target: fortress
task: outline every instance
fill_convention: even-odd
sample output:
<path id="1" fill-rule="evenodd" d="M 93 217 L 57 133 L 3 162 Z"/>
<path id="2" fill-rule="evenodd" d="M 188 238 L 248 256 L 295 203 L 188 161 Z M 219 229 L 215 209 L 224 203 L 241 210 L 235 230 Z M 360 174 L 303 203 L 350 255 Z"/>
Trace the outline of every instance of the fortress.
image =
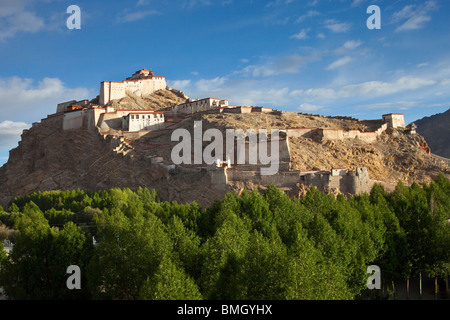
<path id="1" fill-rule="evenodd" d="M 165 77 L 161 76 L 155 76 L 152 70 L 142 69 L 135 72 L 132 76 L 121 82 L 113 81 L 105 81 L 101 82 L 100 90 L 99 103 L 101 105 L 106 105 L 109 101 L 122 98 L 126 96 L 126 92 L 129 91 L 139 96 L 152 94 L 154 92 L 158 90 L 165 89 L 167 85 L 166 84 Z"/>
<path id="2" fill-rule="evenodd" d="M 81 129 L 100 133 L 106 139 L 111 139 L 111 145 L 115 151 L 125 156 L 135 150 L 130 143 L 152 133 L 170 133 L 184 122 L 192 119 L 194 114 L 246 113 L 263 113 L 276 116 L 288 112 L 273 110 L 272 108 L 248 106 L 230 106 L 227 99 L 209 98 L 193 100 L 186 97 L 186 102 L 156 111 L 152 109 L 118 109 L 108 105 L 112 100 L 124 98 L 129 93 L 144 97 L 162 89 L 173 90 L 166 85 L 165 77 L 155 75 L 151 70 L 141 69 L 125 80 L 119 82 L 111 81 L 101 81 L 98 104 L 87 100 L 65 102 L 58 104 L 56 112 L 41 121 L 44 126 L 60 127 L 63 131 Z M 145 155 L 150 160 L 148 165 L 156 165 L 169 172 L 205 172 L 209 175 L 212 188 L 222 188 L 227 185 L 240 182 L 266 185 L 273 183 L 278 187 L 291 188 L 298 184 L 313 185 L 325 192 L 339 192 L 347 194 L 355 194 L 369 191 L 373 183 L 366 168 L 360 167 L 353 173 L 344 168 L 332 168 L 328 171 L 312 171 L 304 172 L 291 170 L 291 154 L 289 140 L 297 138 L 308 138 L 318 142 L 333 140 L 340 141 L 351 139 L 358 140 L 364 143 L 374 143 L 382 133 L 388 130 L 405 130 L 403 114 L 393 113 L 383 115 L 381 120 L 370 120 L 378 126 L 374 131 L 364 132 L 357 130 L 350 130 L 323 128 L 296 128 L 288 127 L 280 130 L 280 136 L 277 145 L 279 157 L 279 172 L 272 175 L 261 175 L 262 163 L 251 164 L 238 163 L 232 158 L 232 163 L 222 155 L 217 155 L 217 163 L 205 165 L 174 165 L 168 156 L 154 155 Z M 156 150 L 162 152 L 163 148 L 155 142 Z M 245 152 L 249 155 L 248 143 Z"/>

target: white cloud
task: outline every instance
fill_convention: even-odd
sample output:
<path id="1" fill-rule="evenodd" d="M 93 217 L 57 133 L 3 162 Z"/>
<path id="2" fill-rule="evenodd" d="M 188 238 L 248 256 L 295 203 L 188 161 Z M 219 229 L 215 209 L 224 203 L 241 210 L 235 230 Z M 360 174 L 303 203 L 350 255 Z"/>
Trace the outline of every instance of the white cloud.
<path id="1" fill-rule="evenodd" d="M 26 9 L 26 6 L 31 2 L 26 0 L 2 0 L 0 7 L 0 41 L 4 41 L 5 39 L 13 37 L 18 33 L 22 32 L 35 33 L 43 29 L 45 25 L 44 20 L 31 11 Z"/>
<path id="2" fill-rule="evenodd" d="M 13 135 L 20 135 L 24 129 L 29 129 L 30 125 L 24 122 L 16 122 L 8 120 L 6 120 L 0 123 L 0 136 Z"/>
<path id="3" fill-rule="evenodd" d="M 393 16 L 394 21 L 397 22 L 401 20 L 407 19 L 413 16 L 415 13 L 414 9 L 415 5 L 406 5 L 406 6 L 401 9 L 401 10 L 394 13 Z"/>
<path id="4" fill-rule="evenodd" d="M 302 29 L 299 33 L 295 34 L 290 37 L 291 38 L 299 39 L 299 40 L 308 38 L 308 37 L 307 33 L 309 32 L 309 28 L 307 29 Z"/>
<path id="5" fill-rule="evenodd" d="M 323 106 L 315 105 L 307 103 L 302 103 L 298 108 L 299 111 L 310 112 L 316 111 L 324 108 Z"/>
<path id="6" fill-rule="evenodd" d="M 405 110 L 409 108 L 414 107 L 419 105 L 419 102 L 415 101 L 401 101 L 397 102 L 391 102 L 374 104 L 364 105 L 360 105 L 353 107 L 356 109 L 387 109 L 385 110 L 400 109 Z"/>
<path id="7" fill-rule="evenodd" d="M 155 10 L 145 10 L 143 11 L 139 11 L 126 13 L 121 16 L 117 17 L 117 22 L 123 23 L 128 22 L 133 22 L 144 19 L 145 18 L 149 16 L 158 14 L 159 12 Z"/>
<path id="8" fill-rule="evenodd" d="M 55 112 L 57 103 L 77 99 L 94 98 L 89 96 L 90 90 L 83 88 L 68 88 L 59 78 L 44 78 L 36 84 L 32 79 L 25 79 L 17 77 L 0 78 L 0 111 L 0 119 L 21 119 L 33 117 L 38 117 L 30 121 L 37 121 L 43 117 L 44 111 L 48 114 Z M 96 87 L 95 95 L 98 95 Z"/>
<path id="9" fill-rule="evenodd" d="M 352 59 L 351 58 L 347 56 L 339 59 L 330 64 L 326 69 L 329 70 L 333 70 L 340 67 L 345 65 L 352 61 Z"/>
<path id="10" fill-rule="evenodd" d="M 20 139 L 20 137 L 24 129 L 28 129 L 32 126 L 24 122 L 17 122 L 6 120 L 0 123 L 0 151 L 2 154 L 15 147 Z M 6 161 L 0 161 L 1 163 L 6 162 L 7 159 L 3 159 Z"/>
<path id="11" fill-rule="evenodd" d="M 263 63 L 259 65 L 249 65 L 236 73 L 243 74 L 248 76 L 257 77 L 263 77 L 282 74 L 294 74 L 299 73 L 301 68 L 307 63 L 317 58 L 315 55 L 307 56 L 303 56 L 296 54 L 285 56 L 275 58 L 269 58 Z"/>
<path id="12" fill-rule="evenodd" d="M 405 76 L 400 78 L 394 82 L 371 81 L 353 85 L 349 85 L 345 86 L 338 92 L 339 96 L 344 97 L 360 96 L 371 95 L 379 96 L 380 95 L 386 95 L 409 90 L 413 90 L 432 85 L 437 83 L 436 81 L 415 77 L 409 76 Z"/>
<path id="13" fill-rule="evenodd" d="M 198 91 L 203 92 L 213 92 L 217 91 L 221 89 L 221 85 L 222 87 L 228 78 L 222 77 L 215 77 L 217 78 L 209 79 L 204 79 L 198 80 L 195 84 L 196 87 Z"/>
<path id="14" fill-rule="evenodd" d="M 352 4 L 350 5 L 353 7 L 355 7 L 359 5 L 363 2 L 365 1 L 363 0 L 353 0 Z"/>
<path id="15" fill-rule="evenodd" d="M 309 88 L 311 89 L 304 90 L 300 89 L 298 90 L 294 90 L 290 92 L 290 95 L 294 97 L 301 97 L 306 98 L 312 100 L 321 99 L 319 100 L 324 100 L 333 99 L 337 97 L 335 90 L 330 88 Z"/>
<path id="16" fill-rule="evenodd" d="M 396 23 L 402 22 L 402 24 L 397 27 L 395 31 L 402 31 L 415 30 L 423 28 L 426 23 L 431 20 L 429 13 L 437 9 L 437 3 L 433 0 L 429 0 L 431 1 L 427 1 L 422 5 L 418 6 L 414 5 L 408 5 L 404 7 L 399 11 L 395 12 L 393 15 L 393 22 Z"/>
<path id="17" fill-rule="evenodd" d="M 344 22 L 340 22 L 336 20 L 332 19 L 329 19 L 325 21 L 325 27 L 331 31 L 335 33 L 339 33 L 346 32 L 350 30 L 351 24 L 349 23 Z"/>
<path id="18" fill-rule="evenodd" d="M 182 90 L 186 90 L 191 84 L 191 80 L 187 80 L 189 79 L 185 80 L 176 80 L 168 81 L 169 86 L 175 89 Z"/>
<path id="19" fill-rule="evenodd" d="M 419 15 L 412 17 L 409 19 L 396 29 L 396 31 L 414 30 L 422 28 L 426 22 L 430 21 L 432 19 L 428 16 L 424 15 Z"/>
<path id="20" fill-rule="evenodd" d="M 311 10 L 297 18 L 295 22 L 298 23 L 302 22 L 308 18 L 316 17 L 316 16 L 320 15 L 320 12 L 313 10 Z"/>
<path id="21" fill-rule="evenodd" d="M 273 7 L 275 6 L 286 5 L 291 3 L 295 0 L 275 0 L 277 1 L 273 1 L 266 4 L 266 7 Z"/>
<path id="22" fill-rule="evenodd" d="M 350 40 L 346 42 L 345 42 L 342 48 L 352 50 L 358 48 L 362 43 L 362 41 L 358 40 Z"/>
<path id="23" fill-rule="evenodd" d="M 322 88 L 298 89 L 292 91 L 288 94 L 292 97 L 306 99 L 307 101 L 328 100 L 347 98 L 362 97 L 368 96 L 373 97 L 388 95 L 402 92 L 410 90 L 415 90 L 436 84 L 436 81 L 410 76 L 404 76 L 392 82 L 376 81 L 372 81 L 348 85 L 342 87 L 337 89 L 331 88 Z"/>

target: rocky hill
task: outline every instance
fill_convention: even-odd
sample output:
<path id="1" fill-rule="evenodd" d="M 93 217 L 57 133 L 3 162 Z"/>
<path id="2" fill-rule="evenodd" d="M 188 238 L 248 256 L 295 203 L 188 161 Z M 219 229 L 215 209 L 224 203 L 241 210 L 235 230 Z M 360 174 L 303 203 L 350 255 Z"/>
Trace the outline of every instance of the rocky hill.
<path id="1" fill-rule="evenodd" d="M 417 132 L 421 134 L 427 141 L 433 153 L 443 157 L 450 158 L 450 142 L 448 137 L 450 137 L 450 109 L 449 109 L 443 113 L 436 114 L 429 117 L 425 117 L 421 119 L 414 122 L 417 126 Z"/>
<path id="2" fill-rule="evenodd" d="M 117 109 L 149 109 L 160 110 L 169 108 L 176 105 L 184 103 L 189 98 L 182 92 L 168 87 L 165 89 L 159 90 L 149 95 L 143 96 L 139 96 L 131 92 L 126 92 L 126 97 L 120 99 L 112 100 L 109 104 Z"/>
<path id="3" fill-rule="evenodd" d="M 178 142 L 171 141 L 171 132 L 177 127 L 193 132 L 194 121 L 202 121 L 203 129 L 216 128 L 224 132 L 228 128 L 277 128 L 281 129 L 314 127 L 319 128 L 372 131 L 379 125 L 380 121 L 367 121 L 344 117 L 326 117 L 285 112 L 242 114 L 223 113 L 213 114 L 203 113 L 167 118 L 166 129 L 148 132 L 142 136 L 124 138 L 118 134 L 103 134 L 98 131 L 76 130 L 63 130 L 59 127 L 46 122 L 35 125 L 23 134 L 18 147 L 10 151 L 9 161 L 0 170 L 0 205 L 6 207 L 13 198 L 36 191 L 82 189 L 94 190 L 124 187 L 136 189 L 140 186 L 158 190 L 163 199 L 182 203 L 196 201 L 205 207 L 229 191 L 239 191 L 243 188 L 264 188 L 264 186 L 241 182 L 236 182 L 219 188 L 211 186 L 211 177 L 199 166 L 189 165 L 181 166 L 175 171 L 167 171 L 173 146 Z M 361 166 L 367 167 L 370 178 L 384 182 L 386 187 L 393 187 L 399 179 L 408 184 L 415 182 L 428 182 L 440 173 L 450 176 L 449 161 L 426 152 L 419 146 L 427 143 L 421 134 L 409 135 L 392 130 L 383 132 L 373 144 L 354 139 L 340 141 L 323 141 L 312 138 L 300 137 L 290 138 L 291 169 L 303 171 L 330 170 L 334 168 L 347 168 L 351 170 Z M 291 195 L 301 194 L 302 186 L 285 190 Z"/>

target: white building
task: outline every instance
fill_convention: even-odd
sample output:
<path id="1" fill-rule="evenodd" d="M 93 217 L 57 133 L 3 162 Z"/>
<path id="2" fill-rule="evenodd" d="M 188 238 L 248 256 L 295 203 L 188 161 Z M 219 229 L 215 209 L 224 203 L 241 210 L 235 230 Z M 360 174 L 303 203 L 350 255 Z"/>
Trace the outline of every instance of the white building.
<path id="1" fill-rule="evenodd" d="M 127 115 L 123 117 L 123 124 L 122 126 L 124 131 L 134 132 L 137 131 L 154 130 L 163 128 L 165 119 L 164 118 L 164 112 L 143 111 L 145 112 L 131 112 Z"/>
<path id="2" fill-rule="evenodd" d="M 172 111 L 176 114 L 179 113 L 186 114 L 199 112 L 204 111 L 212 110 L 221 107 L 228 107 L 228 100 L 219 99 L 215 98 L 205 98 L 203 99 L 194 100 L 186 103 L 182 104 L 172 107 Z"/>
<path id="3" fill-rule="evenodd" d="M 400 113 L 390 113 L 392 114 L 388 114 L 382 115 L 382 118 L 383 122 L 386 122 L 390 128 L 405 128 L 405 126 L 404 115 Z"/>
<path id="4" fill-rule="evenodd" d="M 101 82 L 100 90 L 99 103 L 101 105 L 106 105 L 109 101 L 122 98 L 126 96 L 126 91 L 129 91 L 139 96 L 152 94 L 154 92 L 158 90 L 165 89 L 167 86 L 164 76 L 155 76 L 153 72 L 146 69 L 142 69 L 135 72 L 132 77 L 130 77 L 123 81 L 105 81 Z"/>
<path id="5" fill-rule="evenodd" d="M 151 109 L 136 110 L 134 109 L 116 109 L 110 106 L 106 106 L 105 108 L 95 107 L 78 109 L 71 111 L 67 111 L 59 115 L 62 119 L 62 130 L 68 130 L 81 129 L 94 130 L 96 127 L 101 128 L 109 128 L 113 129 L 133 132 L 137 131 L 156 130 L 164 128 L 165 117 L 163 112 L 156 112 Z"/>

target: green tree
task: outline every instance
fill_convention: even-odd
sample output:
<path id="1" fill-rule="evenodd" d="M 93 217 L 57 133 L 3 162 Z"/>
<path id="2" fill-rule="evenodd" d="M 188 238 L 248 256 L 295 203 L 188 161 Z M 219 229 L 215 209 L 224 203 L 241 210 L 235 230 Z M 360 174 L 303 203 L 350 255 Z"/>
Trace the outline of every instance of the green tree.
<path id="1" fill-rule="evenodd" d="M 146 215 L 145 219 L 140 213 L 128 218 L 120 209 L 115 208 L 108 214 L 104 214 L 97 220 L 99 241 L 87 270 L 87 274 L 90 291 L 96 299 L 137 299 L 141 287 L 146 279 L 153 276 L 165 255 L 172 255 L 171 243 L 160 220 L 153 215 Z"/>
<path id="2" fill-rule="evenodd" d="M 201 239 L 191 230 L 186 227 L 178 216 L 173 216 L 166 226 L 166 231 L 173 245 L 174 261 L 179 262 L 188 275 L 196 279 L 200 278 L 202 263 L 200 247 L 201 243 Z"/>
<path id="3" fill-rule="evenodd" d="M 0 271 L 0 281 L 3 285 L 7 296 L 12 299 L 73 299 L 90 297 L 85 287 L 86 283 L 82 276 L 82 289 L 74 291 L 68 289 L 66 285 L 67 276 L 66 271 L 70 265 L 77 265 L 83 268 L 89 259 L 89 252 L 91 244 L 86 238 L 83 232 L 72 223 L 66 224 L 63 230 L 50 227 L 43 214 L 34 203 L 26 204 L 23 211 L 16 220 L 16 227 L 20 232 L 16 239 L 14 247 L 8 259 Z"/>
<path id="4" fill-rule="evenodd" d="M 249 238 L 249 222 L 246 223 L 234 213 L 230 212 L 225 220 L 224 220 L 214 236 L 206 241 L 201 247 L 203 264 L 202 267 L 201 277 L 199 281 L 202 294 L 207 299 L 236 299 L 238 292 L 242 291 L 242 284 L 239 277 L 244 260 Z"/>
<path id="5" fill-rule="evenodd" d="M 279 237 L 275 237 L 268 239 L 262 235 L 259 231 L 255 230 L 249 239 L 249 243 L 242 268 L 241 281 L 244 287 L 237 297 L 241 299 L 258 300 L 262 299 L 264 300 L 268 299 L 273 300 L 286 299 L 288 290 L 292 280 L 289 259 L 287 253 L 287 249 Z"/>
<path id="6" fill-rule="evenodd" d="M 203 298 L 199 291 L 197 286 L 193 279 L 186 275 L 182 268 L 177 267 L 175 263 L 172 262 L 170 258 L 165 256 L 162 260 L 160 265 L 154 276 L 145 280 L 140 290 L 139 299 L 148 300 L 199 300 Z"/>

